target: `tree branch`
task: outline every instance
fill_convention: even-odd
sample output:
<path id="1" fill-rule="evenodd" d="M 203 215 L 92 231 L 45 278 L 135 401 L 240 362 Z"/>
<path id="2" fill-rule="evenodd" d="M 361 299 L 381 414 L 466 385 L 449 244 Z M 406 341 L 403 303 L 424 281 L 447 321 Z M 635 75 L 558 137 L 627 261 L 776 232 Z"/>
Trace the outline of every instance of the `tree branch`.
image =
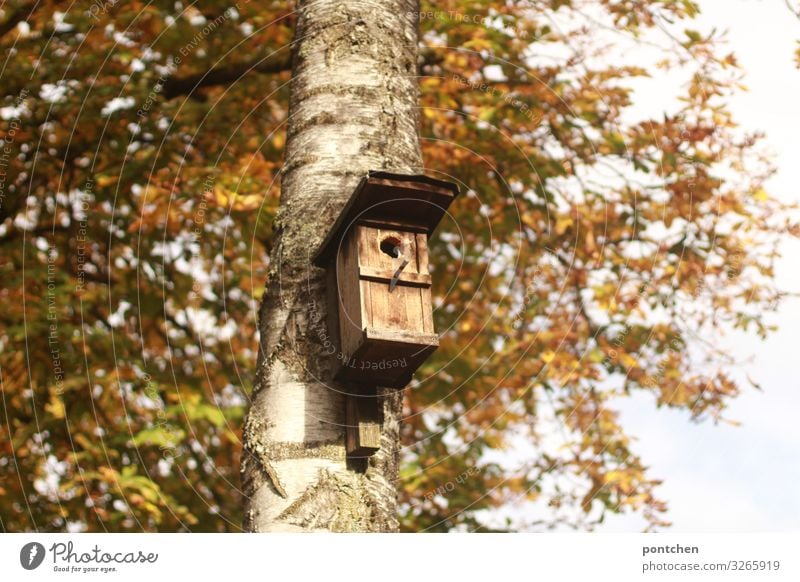
<path id="1" fill-rule="evenodd" d="M 183 77 L 170 77 L 164 84 L 162 91 L 165 98 L 170 99 L 183 95 L 190 95 L 199 89 L 214 86 L 226 85 L 239 80 L 248 73 L 253 72 L 268 74 L 277 73 L 290 70 L 291 64 L 288 54 L 258 60 L 254 62 L 248 62 L 222 67 L 216 67 L 204 72 L 193 74 Z"/>

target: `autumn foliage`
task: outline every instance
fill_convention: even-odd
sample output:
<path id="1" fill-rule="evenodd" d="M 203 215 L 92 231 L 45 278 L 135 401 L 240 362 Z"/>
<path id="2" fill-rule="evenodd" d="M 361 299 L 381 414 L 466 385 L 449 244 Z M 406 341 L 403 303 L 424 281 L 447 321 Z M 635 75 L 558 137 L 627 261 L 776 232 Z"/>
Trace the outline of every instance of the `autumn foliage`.
<path id="1" fill-rule="evenodd" d="M 716 38 L 690 29 L 699 6 L 689 0 L 540 0 L 503 2 L 453 0 L 420 8 L 421 142 L 429 174 L 459 182 L 464 193 L 432 243 L 437 327 L 442 346 L 408 389 L 401 492 L 406 530 L 542 529 L 557 524 L 590 528 L 610 512 L 639 511 L 653 528 L 669 521 L 657 485 L 665 475 L 652 475 L 621 423 L 614 403 L 636 391 L 649 394 L 655 406 L 681 408 L 692 421 L 724 419 L 725 405 L 745 388 L 732 380 L 731 359 L 714 345 L 715 336 L 735 327 L 764 335 L 782 294 L 773 284 L 777 242 L 792 229 L 783 206 L 762 188 L 772 169 L 761 151 L 760 138 L 738 126 L 725 107 L 744 74 Z M 0 36 L 3 52 L 0 169 L 0 339 L 0 525 L 4 530 L 231 531 L 240 530 L 239 454 L 242 416 L 252 385 L 257 346 L 256 325 L 278 199 L 295 11 L 284 2 L 77 2 L 15 1 L 3 3 Z M 653 75 L 682 74 L 672 109 L 642 114 L 630 89 Z M 502 521 L 498 508 L 533 505 L 542 519 Z"/>

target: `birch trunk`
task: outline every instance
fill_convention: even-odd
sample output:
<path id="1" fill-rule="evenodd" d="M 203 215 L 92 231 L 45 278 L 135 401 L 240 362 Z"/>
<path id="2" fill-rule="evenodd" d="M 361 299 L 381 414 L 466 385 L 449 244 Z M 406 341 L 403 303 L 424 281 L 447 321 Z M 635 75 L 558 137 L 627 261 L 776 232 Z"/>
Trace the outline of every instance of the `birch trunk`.
<path id="1" fill-rule="evenodd" d="M 310 265 L 311 257 L 361 177 L 371 168 L 418 173 L 422 167 L 417 133 L 418 93 L 416 74 L 418 1 L 414 0 L 301 0 L 293 56 L 293 71 L 280 209 L 275 223 L 276 235 L 260 317 L 261 346 L 254 394 L 243 432 L 244 451 L 241 469 L 245 496 L 245 529 L 252 531 L 397 531 L 396 488 L 402 391 L 378 388 L 383 414 L 381 449 L 364 464 L 346 460 L 345 449 L 344 386 L 331 380 L 335 358 L 322 344 L 336 330 L 327 330 L 325 272 Z"/>

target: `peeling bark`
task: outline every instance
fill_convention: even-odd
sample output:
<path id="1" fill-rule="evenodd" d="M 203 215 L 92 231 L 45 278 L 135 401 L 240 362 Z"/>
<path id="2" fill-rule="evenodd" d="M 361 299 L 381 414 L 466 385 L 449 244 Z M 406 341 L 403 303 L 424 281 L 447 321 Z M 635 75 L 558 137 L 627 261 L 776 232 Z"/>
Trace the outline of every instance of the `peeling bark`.
<path id="1" fill-rule="evenodd" d="M 324 271 L 311 266 L 312 255 L 360 179 L 370 169 L 417 173 L 422 170 L 418 136 L 418 91 L 416 75 L 418 2 L 414 0 L 314 0 L 300 2 L 292 66 L 293 75 L 280 209 L 275 223 L 276 235 L 260 317 L 261 345 L 253 400 L 245 422 L 242 476 L 246 500 L 244 528 L 251 531 L 397 531 L 396 489 L 402 391 L 377 388 L 384 415 L 380 450 L 363 464 L 347 460 L 345 453 L 344 393 L 355 391 L 331 379 L 337 355 L 327 353 L 319 322 L 325 327 L 327 303 Z"/>

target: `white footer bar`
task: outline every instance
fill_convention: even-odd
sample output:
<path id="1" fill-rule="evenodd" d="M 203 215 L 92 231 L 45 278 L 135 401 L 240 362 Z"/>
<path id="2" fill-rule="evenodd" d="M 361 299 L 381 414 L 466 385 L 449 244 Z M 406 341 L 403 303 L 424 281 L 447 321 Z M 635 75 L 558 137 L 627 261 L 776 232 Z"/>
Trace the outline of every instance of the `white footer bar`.
<path id="1" fill-rule="evenodd" d="M 0 535 L 0 580 L 108 580 L 118 581 L 167 580 L 167 576 L 193 576 L 192 580 L 294 580 L 327 582 L 371 580 L 410 581 L 612 580 L 616 582 L 647 580 L 705 580 L 800 581 L 800 534 L 400 534 L 396 535 L 270 534 L 5 534 Z"/>

